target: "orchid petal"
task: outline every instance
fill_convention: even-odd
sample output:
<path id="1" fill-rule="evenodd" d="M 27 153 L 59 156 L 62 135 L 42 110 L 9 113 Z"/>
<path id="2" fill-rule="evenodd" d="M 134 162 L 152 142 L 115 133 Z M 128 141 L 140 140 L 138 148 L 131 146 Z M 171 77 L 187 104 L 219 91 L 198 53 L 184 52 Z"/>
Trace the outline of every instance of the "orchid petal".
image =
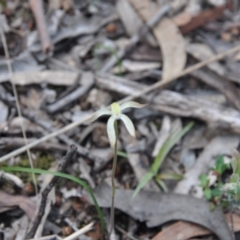
<path id="1" fill-rule="evenodd" d="M 121 113 L 120 118 L 124 123 L 124 124 L 126 127 L 128 131 L 131 136 L 135 137 L 135 129 L 133 124 L 129 117 L 128 117 L 124 114 L 122 114 Z"/>
<path id="2" fill-rule="evenodd" d="M 107 132 L 111 147 L 113 148 L 116 142 L 116 134 L 114 126 L 115 118 L 112 116 L 111 116 L 108 121 L 107 124 Z"/>
<path id="3" fill-rule="evenodd" d="M 111 115 L 111 111 L 107 109 L 101 109 L 99 110 L 93 114 L 90 118 L 85 121 L 88 122 L 92 122 L 99 118 L 100 117 L 104 115 Z"/>
<path id="4" fill-rule="evenodd" d="M 146 104 L 140 104 L 136 102 L 132 101 L 129 101 L 124 103 L 120 106 L 121 110 L 122 111 L 127 108 L 132 108 L 130 107 L 135 108 L 141 108 L 146 106 Z"/>

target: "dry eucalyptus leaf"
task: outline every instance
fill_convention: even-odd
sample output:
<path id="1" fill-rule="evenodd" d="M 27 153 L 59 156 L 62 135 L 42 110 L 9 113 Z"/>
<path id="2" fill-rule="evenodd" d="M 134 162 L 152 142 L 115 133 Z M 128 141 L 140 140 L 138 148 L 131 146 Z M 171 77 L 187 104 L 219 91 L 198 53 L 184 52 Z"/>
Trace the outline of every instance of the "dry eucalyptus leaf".
<path id="1" fill-rule="evenodd" d="M 154 27 L 153 31 L 161 50 L 163 58 L 163 75 L 162 77 L 163 81 L 177 75 L 179 73 L 184 69 L 186 61 L 186 57 L 185 46 L 183 37 L 175 23 L 170 19 L 165 17 Z M 149 0 L 147 1 L 130 0 L 134 7 L 142 18 L 147 21 L 157 12 L 160 7 Z"/>
<path id="2" fill-rule="evenodd" d="M 146 221 L 147 227 L 153 227 L 158 226 L 170 221 L 177 220 L 182 220 L 192 222 L 201 225 L 215 233 L 221 240 L 231 239 L 231 233 L 228 227 L 221 209 L 216 209 L 212 212 L 209 208 L 209 204 L 205 201 L 189 196 L 180 195 L 172 193 L 160 193 L 145 191 L 141 191 L 132 201 L 133 190 L 117 189 L 115 195 L 115 208 L 119 209 L 134 218 L 140 221 Z M 96 189 L 94 193 L 100 207 L 111 208 L 111 188 L 105 182 Z M 91 201 L 90 195 L 86 197 Z"/>
<path id="3" fill-rule="evenodd" d="M 17 206 L 23 210 L 32 221 L 33 218 L 35 213 L 36 207 L 34 203 L 28 198 L 23 196 L 17 195 L 11 195 L 2 191 L 0 191 L 0 209 L 4 208 L 8 208 L 17 207 Z"/>
<path id="4" fill-rule="evenodd" d="M 211 232 L 205 228 L 202 227 L 198 225 L 192 223 L 180 221 L 177 222 L 165 228 L 155 236 L 151 239 L 154 240 L 176 240 L 176 236 L 179 236 L 178 240 L 192 239 L 193 237 L 197 237 L 211 234 Z M 233 222 L 234 232 L 236 232 L 240 230 L 240 216 L 236 214 L 232 214 Z M 231 218 L 230 214 L 225 214 L 225 218 L 227 222 L 229 227 L 231 227 Z"/>
<path id="5" fill-rule="evenodd" d="M 143 26 L 143 22 L 129 2 L 128 0 L 120 0 L 118 1 L 117 2 L 117 9 L 121 19 L 128 35 L 131 36 L 132 36 L 137 33 L 142 26 Z M 145 38 L 150 45 L 153 46 L 157 46 L 157 44 L 154 38 L 151 33 L 147 33 Z"/>
<path id="6" fill-rule="evenodd" d="M 160 45 L 163 57 L 163 81 L 177 75 L 179 73 L 184 69 L 186 61 L 186 55 L 183 37 L 177 27 L 172 20 L 168 19 L 169 18 L 164 18 L 154 29 L 154 33 Z"/>

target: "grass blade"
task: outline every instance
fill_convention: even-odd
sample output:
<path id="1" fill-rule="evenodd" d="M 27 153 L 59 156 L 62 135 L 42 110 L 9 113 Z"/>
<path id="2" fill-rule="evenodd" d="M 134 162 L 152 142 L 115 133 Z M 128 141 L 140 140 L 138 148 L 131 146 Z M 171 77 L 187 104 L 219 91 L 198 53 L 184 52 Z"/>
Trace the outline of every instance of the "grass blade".
<path id="1" fill-rule="evenodd" d="M 161 165 L 169 152 L 176 143 L 191 129 L 194 124 L 194 122 L 191 122 L 185 126 L 182 130 L 172 134 L 169 137 L 164 143 L 160 150 L 159 151 L 158 155 L 156 156 L 152 165 L 150 168 L 149 172 L 147 173 L 139 183 L 135 190 L 134 191 L 132 198 L 133 199 L 139 192 L 144 186 L 147 182 L 155 176 L 159 170 L 161 166 Z"/>
<path id="2" fill-rule="evenodd" d="M 134 198 L 145 185 L 154 175 L 153 174 L 150 170 L 142 179 L 139 183 L 132 196 L 132 200 Z"/>
<path id="3" fill-rule="evenodd" d="M 169 152 L 176 143 L 191 129 L 194 123 L 195 122 L 191 122 L 181 130 L 169 136 L 169 137 L 164 143 L 158 154 L 154 160 L 154 162 L 152 166 L 151 167 L 151 171 L 156 175 L 163 161 L 166 157 Z"/>
<path id="4" fill-rule="evenodd" d="M 1 169 L 5 171 L 14 171 L 31 173 L 42 174 L 48 174 L 60 177 L 71 180 L 83 186 L 90 195 L 93 201 L 99 216 L 101 225 L 103 232 L 105 232 L 105 223 L 102 212 L 92 191 L 92 190 L 89 185 L 85 182 L 76 177 L 73 176 L 65 173 L 56 172 L 45 170 L 39 169 L 35 169 L 19 167 L 2 167 Z"/>

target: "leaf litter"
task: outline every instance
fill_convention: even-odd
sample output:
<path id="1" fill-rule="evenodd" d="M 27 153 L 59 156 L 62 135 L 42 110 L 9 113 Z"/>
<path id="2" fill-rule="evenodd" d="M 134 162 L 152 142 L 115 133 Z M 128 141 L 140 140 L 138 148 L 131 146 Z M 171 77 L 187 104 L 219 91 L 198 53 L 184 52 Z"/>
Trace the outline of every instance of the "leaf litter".
<path id="1" fill-rule="evenodd" d="M 219 155 L 230 159 L 234 148 L 239 150 L 240 117 L 239 90 L 239 54 L 238 41 L 240 36 L 239 15 L 239 6 L 225 1 L 169 1 L 164 5 L 151 1 L 122 0 L 118 1 L 61 1 L 26 1 L 22 4 L 14 0 L 1 5 L 1 34 L 6 37 L 10 58 L 5 57 L 3 37 L 0 46 L 0 157 L 1 167 L 12 166 L 30 167 L 25 152 L 27 143 L 35 147 L 30 149 L 34 167 L 46 170 L 60 164 L 71 143 L 78 147 L 77 153 L 65 171 L 91 186 L 101 207 L 108 210 L 111 204 L 111 188 L 103 182 L 110 181 L 113 155 L 106 132 L 106 118 L 102 118 L 94 125 L 89 125 L 84 120 L 97 110 L 106 107 L 115 101 L 130 100 L 138 96 L 136 101 L 149 104 L 144 109 L 125 111 L 136 127 L 136 140 L 128 135 L 123 124 L 119 128 L 118 162 L 115 179 L 117 187 L 116 193 L 115 236 L 125 240 L 125 235 L 140 239 L 146 236 L 150 239 L 175 239 L 175 235 L 182 239 L 215 234 L 219 239 L 230 240 L 234 231 L 237 240 L 239 230 L 239 216 L 237 211 L 219 206 L 214 211 L 210 211 L 211 202 L 204 201 L 199 178 L 201 174 L 210 172 Z M 78 229 L 95 221 L 95 225 L 83 232 L 84 239 L 101 239 L 104 233 L 100 229 L 100 222 L 92 203 L 79 186 L 67 179 L 61 179 L 52 193 L 56 197 L 47 203 L 46 212 L 37 232 L 38 237 L 44 236 L 51 239 L 78 233 Z M 8 173 L 2 171 L 0 181 L 2 202 L 0 207 L 1 231 L 8 237 L 24 238 L 28 232 L 25 215 L 33 221 L 39 195 L 34 188 L 31 175 L 18 172 Z M 182 130 L 192 121 L 196 123 L 185 135 L 175 139 L 149 179 L 132 200 L 134 189 L 140 185 L 169 138 L 177 133 L 175 126 Z M 37 178 L 37 190 L 49 179 L 43 174 Z M 22 116 L 17 114 L 16 99 L 19 99 Z M 11 82 L 16 85 L 19 97 L 13 94 Z M 22 135 L 22 125 L 26 129 L 27 142 Z M 231 173 L 222 176 L 226 182 Z M 228 53 L 216 55 L 230 49 Z M 9 72 L 9 61 L 13 70 Z M 107 211 L 104 218 L 109 221 Z"/>

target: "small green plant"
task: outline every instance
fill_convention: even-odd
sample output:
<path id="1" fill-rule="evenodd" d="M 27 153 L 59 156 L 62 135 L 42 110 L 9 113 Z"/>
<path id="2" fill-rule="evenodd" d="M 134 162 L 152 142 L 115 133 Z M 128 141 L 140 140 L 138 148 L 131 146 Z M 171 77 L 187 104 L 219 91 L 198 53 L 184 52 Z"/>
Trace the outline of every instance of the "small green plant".
<path id="1" fill-rule="evenodd" d="M 133 199 L 145 185 L 147 182 L 156 176 L 163 162 L 167 155 L 175 144 L 191 129 L 194 123 L 190 122 L 185 128 L 180 131 L 171 134 L 160 149 L 158 154 L 155 158 L 153 163 L 148 172 L 139 183 L 134 192 L 132 198 Z M 157 176 L 156 180 L 161 187 L 162 187 L 164 191 L 168 191 L 167 190 L 166 186 L 163 181 L 164 177 L 166 180 L 166 175 L 161 175 L 161 174 Z M 182 177 L 178 175 L 174 175 L 172 176 L 168 175 L 168 177 L 174 177 L 170 179 L 178 178 Z"/>
<path id="2" fill-rule="evenodd" d="M 99 57 L 97 55 L 97 50 L 100 49 L 104 49 L 106 50 L 110 53 L 116 58 L 119 74 L 119 76 L 122 76 L 123 75 L 122 66 L 122 62 L 118 55 L 116 50 L 112 48 L 105 46 L 101 44 L 97 44 L 94 48 L 93 53 L 95 61 L 96 59 L 97 64 L 97 68 L 98 70 L 100 69 L 99 64 L 100 66 L 99 61 Z"/>
<path id="3" fill-rule="evenodd" d="M 234 233 L 232 213 L 234 209 L 239 208 L 240 202 L 240 154 L 235 151 L 230 162 L 226 162 L 222 156 L 220 156 L 217 158 L 215 166 L 211 170 L 211 174 L 207 176 L 205 173 L 200 176 L 200 185 L 203 190 L 204 196 L 206 200 L 210 201 L 210 209 L 214 209 L 217 205 L 230 210 L 231 222 L 231 227 L 233 239 L 235 239 Z"/>
<path id="4" fill-rule="evenodd" d="M 222 188 L 223 195 L 223 199 L 229 204 L 230 204 L 232 208 L 236 208 L 239 207 L 240 201 L 240 155 L 236 150 L 232 157 L 231 164 L 232 169 L 232 173 L 229 179 L 229 181 L 224 184 Z"/>
<path id="5" fill-rule="evenodd" d="M 130 101 L 124 103 L 120 105 L 116 102 L 112 103 L 111 106 L 111 110 L 109 109 L 101 109 L 96 112 L 88 121 L 88 122 L 92 122 L 104 115 L 108 115 L 112 116 L 108 119 L 107 126 L 107 132 L 111 147 L 112 147 L 114 155 L 113 161 L 112 172 L 111 183 L 112 181 L 112 200 L 110 218 L 111 225 L 109 233 L 109 237 L 114 227 L 114 208 L 115 188 L 115 184 L 114 179 L 117 163 L 117 157 L 119 153 L 117 150 L 118 150 L 117 143 L 118 135 L 118 131 L 117 120 L 122 120 L 128 131 L 131 136 L 135 137 L 135 129 L 133 124 L 129 117 L 122 113 L 122 111 L 128 108 L 141 108 L 145 106 L 145 105 L 137 103 L 137 102 Z"/>
<path id="6" fill-rule="evenodd" d="M 200 175 L 200 186 L 202 187 L 204 196 L 208 201 L 213 201 L 211 202 L 215 203 L 219 202 L 222 192 L 221 190 L 223 186 L 222 177 L 226 170 L 230 169 L 230 163 L 225 162 L 223 156 L 218 156 L 215 164 L 211 169 L 211 171 L 209 175 L 203 174 Z"/>

